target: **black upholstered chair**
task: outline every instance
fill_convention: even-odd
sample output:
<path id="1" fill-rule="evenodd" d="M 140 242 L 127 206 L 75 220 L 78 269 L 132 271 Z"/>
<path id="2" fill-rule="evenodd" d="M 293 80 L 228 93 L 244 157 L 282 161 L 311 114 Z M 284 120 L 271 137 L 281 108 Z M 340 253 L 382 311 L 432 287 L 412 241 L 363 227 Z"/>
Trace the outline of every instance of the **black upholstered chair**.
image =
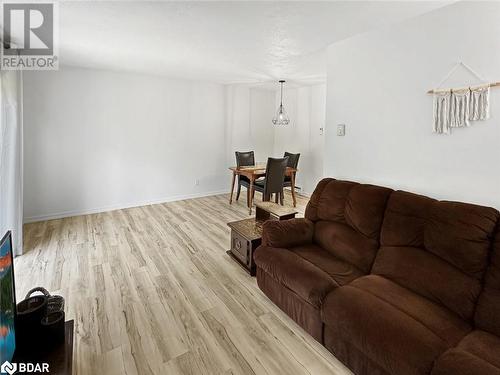
<path id="1" fill-rule="evenodd" d="M 286 169 L 288 164 L 288 156 L 283 158 L 268 158 L 266 169 L 266 177 L 262 180 L 255 181 L 254 186 L 254 190 L 261 192 L 263 196 L 263 201 L 271 201 L 271 194 L 275 194 L 275 202 L 278 203 L 278 196 L 281 205 L 284 205 L 284 194 L 283 189 Z"/>
<path id="2" fill-rule="evenodd" d="M 294 169 L 297 169 L 300 156 L 300 153 L 295 154 L 287 152 L 285 152 L 283 157 L 288 157 L 288 164 L 287 166 Z M 291 187 L 291 176 L 285 176 L 284 185 L 286 187 Z"/>
<path id="3" fill-rule="evenodd" d="M 251 166 L 255 165 L 254 151 L 240 152 L 236 151 L 235 153 L 236 159 L 236 163 L 237 167 Z M 247 189 L 247 201 L 248 203 L 250 194 L 249 190 L 250 180 L 244 176 L 238 175 L 238 183 L 236 199 L 237 201 L 239 198 L 242 185 Z"/>

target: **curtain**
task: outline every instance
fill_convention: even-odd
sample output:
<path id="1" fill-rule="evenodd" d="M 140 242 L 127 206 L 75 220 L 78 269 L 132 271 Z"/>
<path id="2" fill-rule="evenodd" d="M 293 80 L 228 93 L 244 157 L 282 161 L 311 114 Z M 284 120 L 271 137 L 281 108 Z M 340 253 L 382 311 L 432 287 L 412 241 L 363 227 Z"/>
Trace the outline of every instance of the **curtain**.
<path id="1" fill-rule="evenodd" d="M 23 144 L 22 71 L 13 71 L 0 71 L 0 190 L 0 238 L 8 230 L 12 230 L 13 247 L 14 255 L 22 255 L 23 243 Z"/>

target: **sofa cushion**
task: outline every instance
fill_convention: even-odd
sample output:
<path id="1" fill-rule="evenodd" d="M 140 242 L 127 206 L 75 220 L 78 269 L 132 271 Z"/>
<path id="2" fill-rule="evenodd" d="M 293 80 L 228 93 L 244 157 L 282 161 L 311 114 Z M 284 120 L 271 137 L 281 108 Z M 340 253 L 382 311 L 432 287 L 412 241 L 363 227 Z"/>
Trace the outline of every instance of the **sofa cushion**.
<path id="1" fill-rule="evenodd" d="M 262 237 L 262 245 L 273 247 L 281 247 L 286 248 L 311 243 L 313 238 L 314 228 L 314 224 L 310 220 L 303 218 L 295 218 L 287 220 L 268 220 L 263 224 Z"/>
<path id="2" fill-rule="evenodd" d="M 457 349 L 453 349 L 448 351 L 440 357 L 436 363 L 434 368 L 432 371 L 432 375 L 500 375 L 500 369 L 488 362 L 470 353 Z"/>
<path id="3" fill-rule="evenodd" d="M 392 193 L 388 201 L 381 230 L 380 243 L 386 246 L 395 246 L 424 247 L 424 232 L 425 228 L 432 204 L 435 200 L 424 196 L 402 191 L 397 191 Z"/>
<path id="4" fill-rule="evenodd" d="M 369 275 L 357 279 L 347 285 L 337 288 L 328 295 L 322 307 L 322 319 L 331 332 L 335 332 L 335 337 L 325 337 L 325 343 L 329 349 L 335 350 L 335 341 L 344 340 L 356 348 L 390 374 L 423 374 L 429 372 L 435 359 L 447 349 L 456 345 L 471 329 L 468 324 L 451 311 L 389 280 L 377 275 Z"/>
<path id="5" fill-rule="evenodd" d="M 422 248 L 412 247 L 382 247 L 377 254 L 372 273 L 383 276 L 421 295 L 447 307 L 466 320 L 470 320 L 476 301 L 481 289 L 480 281 L 468 276 L 445 261 Z"/>
<path id="6" fill-rule="evenodd" d="M 310 198 L 308 203 L 306 207 L 305 214 L 304 216 L 308 219 L 314 221 L 318 221 L 318 208 L 320 201 L 320 199 L 326 186 L 333 181 L 336 181 L 332 178 L 323 178 L 317 185 Z"/>
<path id="7" fill-rule="evenodd" d="M 342 362 L 346 366 L 355 374 L 360 375 L 388 375 L 391 373 L 388 372 L 377 363 L 366 356 L 364 352 L 348 341 L 338 338 L 335 330 L 326 325 L 325 324 L 323 332 L 324 344 L 329 351 L 335 354 L 335 358 Z"/>
<path id="8" fill-rule="evenodd" d="M 451 202 L 442 202 L 414 194 L 399 191 L 393 193 L 388 202 L 381 234 L 381 247 L 377 254 L 372 270 L 373 274 L 381 275 L 452 310 L 464 319 L 472 320 L 474 310 L 481 288 L 481 282 L 487 265 L 489 253 L 499 212 L 494 209 L 470 204 Z"/>
<path id="9" fill-rule="evenodd" d="M 349 225 L 328 221 L 319 221 L 315 223 L 313 241 L 334 256 L 339 258 L 363 270 L 364 274 L 369 273 L 379 246 L 378 241 L 361 235 Z"/>
<path id="10" fill-rule="evenodd" d="M 475 314 L 475 322 L 477 327 L 494 334 L 500 337 L 500 221 L 497 227 L 497 229 L 489 266 L 486 273 L 484 289 L 483 289 L 479 298 Z"/>
<path id="11" fill-rule="evenodd" d="M 379 235 L 387 200 L 392 190 L 382 187 L 332 179 L 323 179 L 315 190 L 306 209 L 305 217 L 316 223 L 313 241 L 336 257 L 353 265 L 366 273 L 370 271 L 376 252 L 379 246 Z"/>
<path id="12" fill-rule="evenodd" d="M 338 180 L 333 180 L 328 184 L 326 185 L 320 198 L 319 197 L 318 212 L 318 220 L 327 220 L 341 222 L 346 222 L 345 213 L 346 203 L 353 188 L 359 185 L 358 183 L 354 182 Z"/>
<path id="13" fill-rule="evenodd" d="M 476 279 L 482 279 L 487 264 L 496 225 L 499 216 L 498 211 L 492 208 L 463 203 L 442 201 L 433 203 L 430 211 L 428 220 L 425 230 L 424 244 L 426 249 L 453 265 L 458 269 Z"/>
<path id="14" fill-rule="evenodd" d="M 326 296 L 333 288 L 343 285 L 362 275 L 362 272 L 351 265 L 336 258 L 316 245 L 306 245 L 288 249 L 260 246 L 254 255 L 254 259 L 257 266 L 282 285 L 294 292 L 306 301 L 318 309 Z"/>
<path id="15" fill-rule="evenodd" d="M 436 362 L 432 374 L 435 375 L 454 374 L 461 375 L 500 375 L 500 338 L 484 331 L 475 330 L 462 339 L 457 347 L 449 350 L 442 355 Z"/>
<path id="16" fill-rule="evenodd" d="M 305 217 L 313 221 L 324 220 L 346 223 L 365 236 L 373 238 L 378 238 L 387 200 L 392 190 L 384 187 L 347 181 L 337 180 L 329 178 L 322 180 L 316 188 L 306 208 L 306 212 Z"/>
<path id="17" fill-rule="evenodd" d="M 260 268 L 258 268 L 256 273 L 258 286 L 266 295 L 273 302 L 283 311 L 306 331 L 318 341 L 322 343 L 323 329 L 323 324 L 321 320 L 319 308 L 310 304 L 291 290 L 285 287 Z"/>
<path id="18" fill-rule="evenodd" d="M 312 264 L 321 269 L 334 279 L 338 285 L 343 285 L 347 284 L 353 280 L 364 275 L 363 272 L 350 264 L 330 255 L 322 248 L 316 245 L 308 245 L 304 246 L 295 246 L 289 250 L 298 255 Z"/>

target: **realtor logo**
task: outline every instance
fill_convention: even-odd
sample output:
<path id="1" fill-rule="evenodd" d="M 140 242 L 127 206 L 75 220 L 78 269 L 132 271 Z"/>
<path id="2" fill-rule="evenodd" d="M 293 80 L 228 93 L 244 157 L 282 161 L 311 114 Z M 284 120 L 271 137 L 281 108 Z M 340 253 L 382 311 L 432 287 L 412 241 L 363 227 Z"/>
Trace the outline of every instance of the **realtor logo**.
<path id="1" fill-rule="evenodd" d="M 7 374 L 12 375 L 18 371 L 21 373 L 50 373 L 49 364 L 44 362 L 45 363 L 10 363 L 9 361 L 5 361 L 0 367 L 0 374 Z"/>
<path id="2" fill-rule="evenodd" d="M 54 70 L 58 68 L 57 47 L 58 28 L 57 17 L 57 3 L 36 3 L 2 2 L 2 17 L 3 25 L 2 36 L 3 44 L 1 50 L 1 55 L 0 68 L 8 70 Z"/>
<path id="3" fill-rule="evenodd" d="M 5 361 L 0 367 L 0 373 L 5 374 L 5 373 L 10 375 L 14 374 L 17 370 L 17 364 L 15 363 L 10 363 L 9 361 Z"/>

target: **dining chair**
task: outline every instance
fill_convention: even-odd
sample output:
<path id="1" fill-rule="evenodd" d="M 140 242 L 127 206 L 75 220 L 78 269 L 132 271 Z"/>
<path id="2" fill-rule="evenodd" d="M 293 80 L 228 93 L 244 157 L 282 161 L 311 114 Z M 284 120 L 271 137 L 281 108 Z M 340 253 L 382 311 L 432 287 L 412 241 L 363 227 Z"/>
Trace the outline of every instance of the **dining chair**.
<path id="1" fill-rule="evenodd" d="M 288 157 L 288 164 L 287 166 L 294 169 L 297 169 L 298 164 L 300 156 L 300 153 L 295 154 L 287 152 L 285 152 L 283 157 Z M 291 187 L 292 185 L 291 176 L 285 176 L 284 185 L 286 187 Z"/>
<path id="2" fill-rule="evenodd" d="M 284 194 L 283 189 L 286 169 L 288 164 L 288 156 L 283 158 L 268 158 L 266 169 L 266 176 L 264 179 L 255 181 L 254 186 L 254 190 L 261 192 L 263 197 L 263 201 L 271 201 L 271 194 L 275 194 L 275 202 L 278 203 L 278 196 L 281 205 L 284 205 Z"/>
<path id="3" fill-rule="evenodd" d="M 247 166 L 251 166 L 255 165 L 254 151 L 240 152 L 236 151 L 235 154 L 236 158 L 236 162 L 237 168 Z M 237 189 L 236 202 L 239 198 L 242 185 L 247 189 L 247 202 L 249 201 L 250 191 L 249 192 L 250 181 L 247 177 L 238 175 L 238 185 Z"/>

